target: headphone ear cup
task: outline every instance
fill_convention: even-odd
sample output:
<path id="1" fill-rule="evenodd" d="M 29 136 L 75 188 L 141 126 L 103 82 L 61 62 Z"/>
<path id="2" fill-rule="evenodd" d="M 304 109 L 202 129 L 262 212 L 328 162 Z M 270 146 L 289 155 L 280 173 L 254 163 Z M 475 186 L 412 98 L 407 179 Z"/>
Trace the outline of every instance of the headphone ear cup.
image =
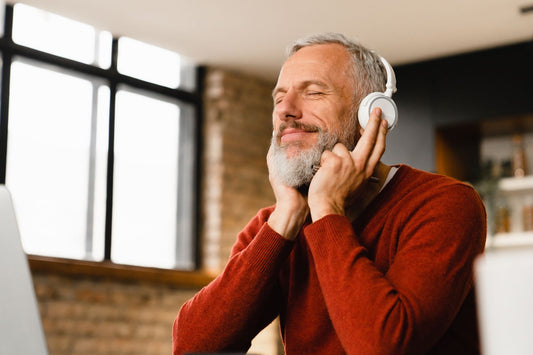
<path id="1" fill-rule="evenodd" d="M 361 102 L 358 112 L 358 119 L 360 124 L 363 129 L 365 129 L 368 123 L 370 116 L 370 114 L 375 107 L 379 107 L 382 111 L 382 117 L 387 120 L 388 124 L 388 130 L 390 131 L 395 127 L 398 120 L 398 112 L 397 107 L 394 101 L 388 96 L 382 93 L 378 92 L 373 92 L 365 97 Z"/>

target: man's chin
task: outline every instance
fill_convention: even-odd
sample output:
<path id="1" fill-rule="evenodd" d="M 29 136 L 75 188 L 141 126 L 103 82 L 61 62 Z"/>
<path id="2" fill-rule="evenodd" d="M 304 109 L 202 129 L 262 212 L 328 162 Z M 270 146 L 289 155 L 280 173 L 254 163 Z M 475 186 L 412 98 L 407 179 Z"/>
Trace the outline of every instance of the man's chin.
<path id="1" fill-rule="evenodd" d="M 307 195 L 308 187 L 314 175 L 313 166 L 319 162 L 322 153 L 324 149 L 324 145 L 318 144 L 311 146 L 305 146 L 302 144 L 292 144 L 278 145 L 273 138 L 272 146 L 271 167 L 276 175 L 280 178 L 280 181 L 299 190 L 302 194 Z"/>
<path id="2" fill-rule="evenodd" d="M 309 151 L 312 148 L 300 143 L 301 144 L 292 143 L 294 144 L 288 144 L 281 146 L 280 147 L 285 154 L 286 159 L 292 159 L 300 155 L 305 152 Z"/>

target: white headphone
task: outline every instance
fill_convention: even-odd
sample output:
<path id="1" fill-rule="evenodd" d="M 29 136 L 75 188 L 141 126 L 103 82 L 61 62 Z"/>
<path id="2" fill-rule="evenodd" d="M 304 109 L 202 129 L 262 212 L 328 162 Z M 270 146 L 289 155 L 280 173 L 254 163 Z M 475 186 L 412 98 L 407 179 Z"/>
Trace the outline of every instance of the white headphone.
<path id="1" fill-rule="evenodd" d="M 359 122 L 362 128 L 365 129 L 369 120 L 370 114 L 375 107 L 381 108 L 382 112 L 382 117 L 388 121 L 388 131 L 392 130 L 396 125 L 398 120 L 398 111 L 395 103 L 391 97 L 397 91 L 396 86 L 396 80 L 394 72 L 390 64 L 382 57 L 380 58 L 385 67 L 387 76 L 386 89 L 385 93 L 377 92 L 370 93 L 362 100 L 358 112 L 358 116 Z"/>

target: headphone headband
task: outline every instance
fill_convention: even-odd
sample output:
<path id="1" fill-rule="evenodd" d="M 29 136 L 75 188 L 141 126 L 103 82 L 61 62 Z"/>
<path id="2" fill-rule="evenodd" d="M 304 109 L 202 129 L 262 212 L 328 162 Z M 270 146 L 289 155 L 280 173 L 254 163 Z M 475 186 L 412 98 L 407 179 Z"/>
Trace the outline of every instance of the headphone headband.
<path id="1" fill-rule="evenodd" d="M 398 110 L 392 96 L 396 91 L 396 80 L 394 72 L 389 63 L 382 57 L 379 57 L 385 68 L 387 76 L 386 87 L 386 92 L 374 92 L 367 95 L 360 103 L 358 113 L 358 119 L 362 128 L 365 129 L 372 111 L 376 107 L 381 108 L 382 114 L 382 118 L 386 119 L 388 123 L 388 129 L 390 130 L 394 128 L 398 119 Z"/>
<path id="2" fill-rule="evenodd" d="M 387 96 L 390 97 L 397 91 L 396 84 L 396 79 L 394 71 L 391 66 L 387 61 L 386 59 L 380 56 L 380 59 L 384 66 L 387 74 L 386 91 L 383 93 Z"/>

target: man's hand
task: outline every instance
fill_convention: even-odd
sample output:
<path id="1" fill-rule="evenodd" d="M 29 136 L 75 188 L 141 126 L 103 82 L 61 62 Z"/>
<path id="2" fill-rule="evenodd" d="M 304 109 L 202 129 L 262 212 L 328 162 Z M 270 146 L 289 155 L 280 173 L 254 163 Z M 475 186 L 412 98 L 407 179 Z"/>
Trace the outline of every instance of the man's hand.
<path id="1" fill-rule="evenodd" d="M 331 151 L 324 151 L 321 157 L 321 165 L 310 184 L 308 200 L 312 220 L 315 221 L 329 214 L 337 214 L 344 215 L 346 202 L 372 175 L 385 150 L 385 139 L 387 131 L 387 121 L 381 119 L 381 110 L 377 108 L 372 111 L 367 128 L 362 135 L 352 153 L 343 144 L 337 143 Z"/>
<path id="2" fill-rule="evenodd" d="M 271 163 L 271 148 L 267 156 L 267 162 L 269 169 L 269 178 L 276 200 L 276 205 L 274 210 L 267 221 L 271 228 L 286 239 L 293 240 L 296 238 L 308 215 L 309 211 L 308 205 L 305 197 L 295 188 L 286 185 L 279 181 L 278 177 L 272 173 Z"/>

